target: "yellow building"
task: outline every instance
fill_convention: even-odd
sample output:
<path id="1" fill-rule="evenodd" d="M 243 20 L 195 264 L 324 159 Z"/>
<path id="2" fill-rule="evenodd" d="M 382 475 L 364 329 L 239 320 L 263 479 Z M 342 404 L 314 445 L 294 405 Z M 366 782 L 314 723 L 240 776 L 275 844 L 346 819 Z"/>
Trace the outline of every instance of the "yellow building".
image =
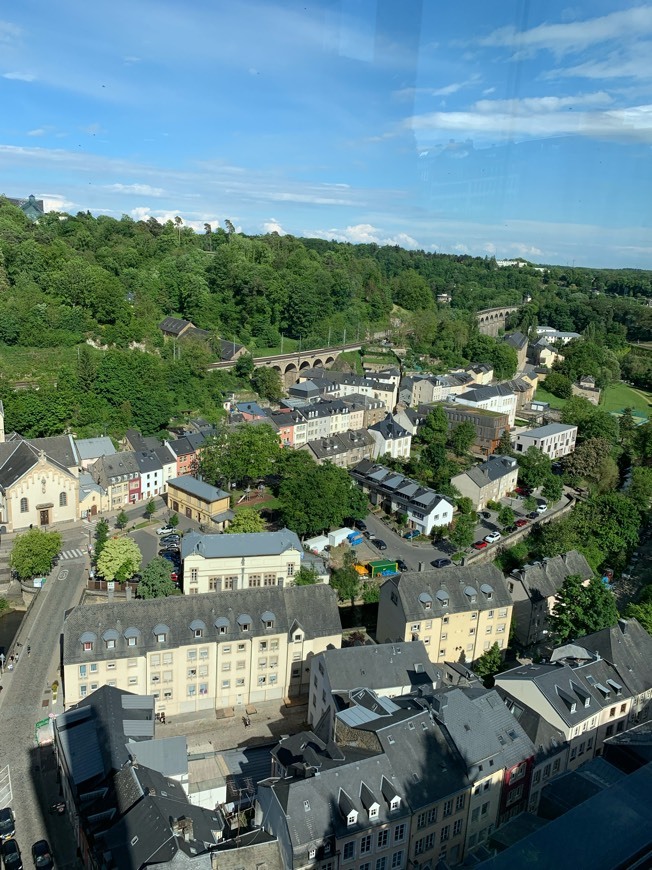
<path id="1" fill-rule="evenodd" d="M 389 579 L 381 586 L 376 637 L 380 643 L 423 640 L 431 662 L 458 661 L 471 663 L 496 643 L 503 650 L 507 647 L 512 613 L 512 602 L 502 573 L 494 565 L 486 564 L 470 567 L 453 567 L 421 572 L 406 572 Z"/>
<path id="2" fill-rule="evenodd" d="M 184 536 L 181 551 L 184 567 L 184 594 L 193 594 L 241 589 L 292 585 L 304 558 L 311 558 L 304 550 L 296 533 L 286 529 L 275 532 L 269 532 L 215 535 L 203 535 L 192 532 Z M 321 564 L 313 559 L 310 564 Z"/>
<path id="3" fill-rule="evenodd" d="M 328 586 L 250 589 L 213 594 L 79 606 L 68 613 L 63 629 L 63 668 L 66 709 L 104 684 L 141 694 L 154 695 L 158 712 L 174 715 L 227 708 L 307 694 L 309 682 L 309 659 L 318 652 L 341 645 L 341 625 L 335 592 Z"/>
<path id="4" fill-rule="evenodd" d="M 185 475 L 169 480 L 167 485 L 168 495 L 168 507 L 175 512 L 206 525 L 211 524 L 219 529 L 225 528 L 233 518 L 233 513 L 230 509 L 230 496 L 224 491 L 199 480 L 191 475 Z"/>

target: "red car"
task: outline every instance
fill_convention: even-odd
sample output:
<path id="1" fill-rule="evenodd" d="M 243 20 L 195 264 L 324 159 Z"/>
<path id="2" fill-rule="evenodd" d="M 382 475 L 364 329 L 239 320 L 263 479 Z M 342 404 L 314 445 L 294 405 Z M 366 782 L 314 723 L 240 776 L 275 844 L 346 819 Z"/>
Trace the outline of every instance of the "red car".
<path id="1" fill-rule="evenodd" d="M 474 549 L 478 550 L 482 550 L 486 548 L 487 548 L 488 544 L 486 541 L 482 540 L 476 542 L 472 545 Z"/>
<path id="2" fill-rule="evenodd" d="M 528 525 L 528 520 L 523 518 L 515 521 L 515 525 L 519 528 L 521 528 L 527 525 Z"/>
<path id="3" fill-rule="evenodd" d="M 527 487 L 521 486 L 517 486 L 516 488 L 516 492 L 520 495 L 526 497 L 527 497 L 531 495 L 531 491 L 532 490 Z"/>

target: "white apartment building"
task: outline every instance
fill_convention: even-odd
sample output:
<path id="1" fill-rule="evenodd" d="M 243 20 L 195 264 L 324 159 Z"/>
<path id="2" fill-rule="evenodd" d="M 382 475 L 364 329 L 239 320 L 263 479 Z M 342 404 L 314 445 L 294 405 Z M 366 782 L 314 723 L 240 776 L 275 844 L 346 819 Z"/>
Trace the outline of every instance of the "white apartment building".
<path id="1" fill-rule="evenodd" d="M 514 449 L 517 453 L 525 453 L 531 447 L 535 447 L 551 459 L 555 460 L 574 452 L 578 430 L 577 426 L 555 423 L 524 431 L 517 431 L 512 437 L 512 442 Z"/>
<path id="2" fill-rule="evenodd" d="M 510 427 L 514 426 L 517 403 L 517 396 L 502 385 L 484 386 L 474 387 L 450 399 L 457 404 L 468 406 L 476 409 L 489 410 L 496 413 L 507 414 Z"/>

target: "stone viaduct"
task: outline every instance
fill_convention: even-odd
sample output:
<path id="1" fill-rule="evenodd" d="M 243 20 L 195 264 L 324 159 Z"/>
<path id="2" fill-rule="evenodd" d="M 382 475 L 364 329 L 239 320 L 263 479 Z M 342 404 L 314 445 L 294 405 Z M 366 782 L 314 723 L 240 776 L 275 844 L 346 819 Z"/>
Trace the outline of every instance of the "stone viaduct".
<path id="1" fill-rule="evenodd" d="M 506 321 L 508 315 L 518 310 L 518 306 L 511 307 L 506 306 L 487 309 L 477 312 L 476 317 L 481 335 L 482 334 L 496 337 L 500 329 L 505 329 Z"/>
<path id="2" fill-rule="evenodd" d="M 360 350 L 363 345 L 362 341 L 349 344 L 327 348 L 321 348 L 263 357 L 254 358 L 254 367 L 268 367 L 277 370 L 286 388 L 295 383 L 300 372 L 308 368 L 329 368 L 342 352 Z M 209 370 L 229 369 L 235 366 L 237 361 L 221 361 L 210 364 Z"/>

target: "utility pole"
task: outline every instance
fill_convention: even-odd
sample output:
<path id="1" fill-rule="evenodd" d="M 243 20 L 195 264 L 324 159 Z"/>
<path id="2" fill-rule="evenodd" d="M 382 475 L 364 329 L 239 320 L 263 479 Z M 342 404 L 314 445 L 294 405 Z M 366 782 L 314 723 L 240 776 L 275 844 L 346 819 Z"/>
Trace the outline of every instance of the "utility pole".
<path id="1" fill-rule="evenodd" d="M 281 356 L 283 353 L 283 349 L 284 337 L 282 333 L 281 334 L 281 346 L 280 351 L 281 349 Z"/>
<path id="2" fill-rule="evenodd" d="M 343 339 L 343 345 L 347 344 L 346 343 L 346 328 L 344 328 Z"/>
<path id="3" fill-rule="evenodd" d="M 328 347 L 330 348 L 331 338 L 331 326 L 329 325 L 328 335 L 327 346 Z"/>

